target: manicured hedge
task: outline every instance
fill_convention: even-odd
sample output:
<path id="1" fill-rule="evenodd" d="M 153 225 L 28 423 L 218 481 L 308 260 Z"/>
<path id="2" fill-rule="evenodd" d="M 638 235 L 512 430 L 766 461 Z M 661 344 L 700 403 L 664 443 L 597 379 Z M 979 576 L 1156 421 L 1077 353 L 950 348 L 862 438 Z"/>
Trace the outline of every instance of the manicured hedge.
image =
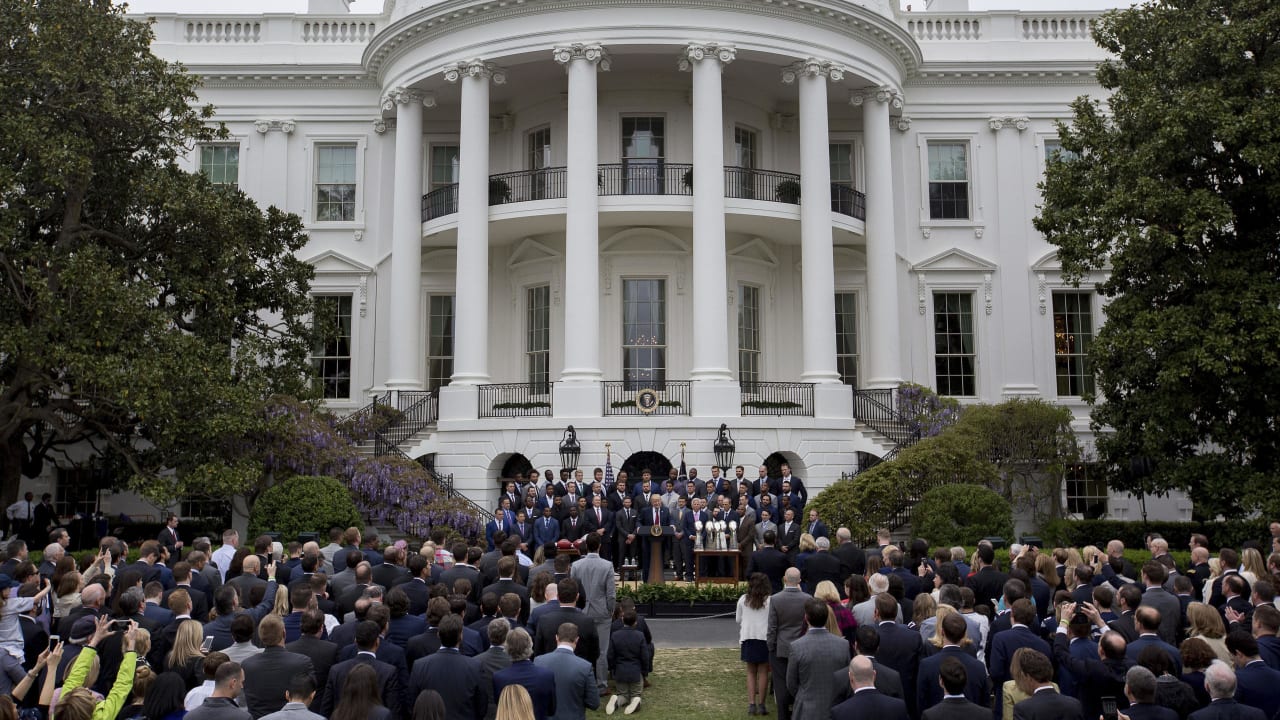
<path id="1" fill-rule="evenodd" d="M 1009 538 L 1013 536 L 1012 508 L 1005 498 L 987 487 L 970 484 L 942 485 L 927 491 L 913 509 L 912 520 L 913 535 L 927 539 L 933 546 L 948 546 L 971 541 L 975 538 L 996 536 Z"/>
<path id="2" fill-rule="evenodd" d="M 1159 534 L 1168 541 L 1172 549 L 1185 549 L 1191 535 L 1195 533 L 1203 534 L 1208 538 L 1209 546 L 1214 552 L 1221 547 L 1240 548 L 1245 541 L 1251 540 L 1261 543 L 1264 556 L 1270 552 L 1268 521 L 1263 519 L 1240 521 L 1186 522 L 1164 521 L 1064 520 L 1051 520 L 1043 526 L 1040 534 L 1048 545 L 1056 545 L 1082 547 L 1091 543 L 1102 548 L 1110 539 L 1119 539 L 1129 548 L 1144 548 L 1144 536 L 1151 533 Z"/>
<path id="3" fill-rule="evenodd" d="M 264 491 L 253 504 L 247 536 L 253 538 L 267 532 L 278 532 L 282 542 L 287 543 L 296 539 L 301 532 L 325 533 L 331 527 L 363 527 L 364 522 L 347 487 L 334 477 L 312 476 L 295 476 Z"/>

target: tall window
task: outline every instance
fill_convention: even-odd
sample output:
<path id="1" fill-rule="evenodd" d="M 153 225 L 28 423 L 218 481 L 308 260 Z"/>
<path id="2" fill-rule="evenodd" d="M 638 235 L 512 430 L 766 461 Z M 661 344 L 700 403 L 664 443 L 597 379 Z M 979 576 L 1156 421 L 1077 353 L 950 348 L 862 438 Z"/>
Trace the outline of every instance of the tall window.
<path id="1" fill-rule="evenodd" d="M 543 171 L 551 166 L 551 132 L 550 127 L 543 127 L 528 133 L 528 170 Z M 550 179 L 546 172 L 534 172 L 532 179 L 532 199 L 544 199 L 551 196 L 548 193 L 548 183 Z"/>
<path id="2" fill-rule="evenodd" d="M 627 389 L 640 389 L 648 387 L 660 390 L 665 381 L 666 370 L 665 363 L 666 339 L 665 314 L 665 279 L 623 279 L 623 361 L 624 377 Z"/>
<path id="3" fill-rule="evenodd" d="M 532 394 L 545 394 L 549 392 L 550 325 L 550 285 L 542 285 L 527 288 L 527 330 L 526 351 L 528 378 Z"/>
<path id="4" fill-rule="evenodd" d="M 316 296 L 316 312 L 323 331 L 311 358 L 322 386 L 322 397 L 329 399 L 349 399 L 351 395 L 351 370 L 352 366 L 351 345 L 352 299 L 350 295 Z"/>
<path id="5" fill-rule="evenodd" d="M 663 167 L 665 155 L 665 119 L 661 116 L 622 117 L 622 151 L 624 186 L 626 194 L 664 194 L 664 178 Z"/>
<path id="6" fill-rule="evenodd" d="M 936 387 L 939 395 L 960 396 L 976 396 L 976 353 L 972 309 L 972 293 L 934 293 L 935 357 Z"/>
<path id="7" fill-rule="evenodd" d="M 1076 154 L 1072 152 L 1064 150 L 1060 140 L 1056 138 L 1049 138 L 1044 141 L 1044 151 L 1046 164 L 1059 160 L 1068 160 L 1076 158 Z"/>
<path id="8" fill-rule="evenodd" d="M 829 143 L 829 154 L 830 180 L 832 184 L 854 189 L 853 147 L 852 142 Z"/>
<path id="9" fill-rule="evenodd" d="M 200 146 L 200 170 L 213 185 L 229 187 L 233 189 L 238 188 L 238 159 L 239 149 L 238 145 L 216 144 Z"/>
<path id="10" fill-rule="evenodd" d="M 356 158 L 357 150 L 355 144 L 316 145 L 316 220 L 321 222 L 354 221 L 355 217 L 356 183 Z"/>
<path id="11" fill-rule="evenodd" d="M 1065 478 L 1066 509 L 1068 513 L 1079 515 L 1084 519 L 1095 519 L 1105 517 L 1108 512 L 1109 491 L 1105 480 L 1090 473 L 1090 464 L 1080 464 L 1068 468 Z"/>
<path id="12" fill-rule="evenodd" d="M 434 391 L 448 384 L 453 373 L 454 333 L 454 295 L 432 295 L 429 299 L 428 355 L 427 390 Z"/>
<path id="13" fill-rule="evenodd" d="M 98 488 L 111 488 L 113 484 L 108 471 L 84 467 L 74 467 L 68 468 L 58 467 L 54 499 L 55 511 L 62 517 L 71 517 L 78 513 L 89 516 L 97 509 Z"/>
<path id="14" fill-rule="evenodd" d="M 457 145 L 433 145 L 430 149 L 429 189 L 430 190 L 458 183 L 459 159 L 459 149 Z"/>
<path id="15" fill-rule="evenodd" d="M 759 382 L 761 378 L 761 332 L 760 287 L 745 284 L 739 286 L 738 341 L 739 380 L 742 385 Z"/>
<path id="16" fill-rule="evenodd" d="M 734 130 L 735 150 L 735 164 L 739 167 L 753 169 L 757 167 L 758 145 L 758 137 L 757 133 L 749 129 L 738 126 Z"/>
<path id="17" fill-rule="evenodd" d="M 1080 396 L 1094 393 L 1094 378 L 1088 367 L 1088 353 L 1093 338 L 1091 303 L 1091 294 L 1087 292 L 1053 292 L 1054 349 L 1057 385 L 1057 395 L 1062 396 Z"/>
<path id="18" fill-rule="evenodd" d="M 837 369 L 842 382 L 858 388 L 858 348 L 857 325 L 857 297 L 855 293 L 836 293 L 835 298 L 837 358 Z"/>
<path id="19" fill-rule="evenodd" d="M 966 219 L 970 218 L 969 197 L 969 176 L 968 145 L 964 142 L 929 142 L 928 149 L 929 198 L 930 219 Z"/>

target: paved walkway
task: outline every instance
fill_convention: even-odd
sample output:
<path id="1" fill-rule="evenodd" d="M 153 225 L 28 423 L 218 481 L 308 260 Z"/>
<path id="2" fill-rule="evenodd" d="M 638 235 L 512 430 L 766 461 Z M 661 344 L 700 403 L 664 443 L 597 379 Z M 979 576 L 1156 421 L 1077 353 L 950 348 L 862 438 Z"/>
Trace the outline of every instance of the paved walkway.
<path id="1" fill-rule="evenodd" d="M 738 646 L 738 628 L 732 614 L 727 617 L 677 619 L 646 619 L 656 648 L 721 648 Z"/>

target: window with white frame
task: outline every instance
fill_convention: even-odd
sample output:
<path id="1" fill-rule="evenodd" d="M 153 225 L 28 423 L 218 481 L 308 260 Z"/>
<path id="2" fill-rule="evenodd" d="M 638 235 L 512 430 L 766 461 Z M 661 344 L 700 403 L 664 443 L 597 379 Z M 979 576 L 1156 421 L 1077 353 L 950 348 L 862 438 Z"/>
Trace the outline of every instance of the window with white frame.
<path id="1" fill-rule="evenodd" d="M 316 144 L 315 218 L 317 222 L 350 222 L 355 220 L 357 179 L 356 157 L 358 146 L 354 143 Z"/>
<path id="2" fill-rule="evenodd" d="M 530 392 L 534 394 L 546 394 L 550 392 L 549 368 L 550 352 L 550 285 L 539 285 L 527 289 L 526 362 Z"/>
<path id="3" fill-rule="evenodd" d="M 71 517 L 77 514 L 88 516 L 94 513 L 97 508 L 98 493 L 100 488 L 109 489 L 113 484 L 108 476 L 108 471 L 87 467 L 58 467 L 54 498 L 54 508 L 59 517 Z"/>
<path id="4" fill-rule="evenodd" d="M 454 295 L 430 295 L 429 300 L 427 351 L 427 391 L 434 391 L 449 384 L 453 372 L 454 338 Z"/>
<path id="5" fill-rule="evenodd" d="M 1054 349 L 1057 392 L 1059 396 L 1084 396 L 1094 393 L 1094 377 L 1088 366 L 1088 355 L 1093 337 L 1092 294 L 1086 291 L 1055 291 L 1052 296 L 1053 306 Z"/>
<path id="6" fill-rule="evenodd" d="M 322 389 L 322 397 L 326 399 L 349 399 L 351 395 L 352 357 L 352 299 L 350 295 L 320 295 L 315 298 L 316 317 L 322 332 L 312 355 L 312 361 Z"/>
<path id="7" fill-rule="evenodd" d="M 664 186 L 665 176 L 665 118 L 661 116 L 628 116 L 622 118 L 622 138 L 623 186 L 625 194 L 663 194 L 666 190 Z"/>
<path id="8" fill-rule="evenodd" d="M 738 329 L 738 347 L 739 381 L 743 386 L 759 382 L 761 378 L 761 329 L 760 288 L 752 285 L 743 284 L 739 286 Z"/>
<path id="9" fill-rule="evenodd" d="M 1072 152 L 1064 150 L 1060 140 L 1056 138 L 1047 138 L 1043 144 L 1046 167 L 1049 163 L 1061 160 L 1070 160 L 1078 156 Z"/>
<path id="10" fill-rule="evenodd" d="M 854 150 L 852 142 L 831 142 L 829 146 L 829 156 L 830 178 L 831 183 L 850 189 L 854 189 Z"/>
<path id="11" fill-rule="evenodd" d="M 928 163 L 928 179 L 929 219 L 940 220 L 970 219 L 970 209 L 969 144 L 963 141 L 931 141 L 927 143 Z"/>
<path id="12" fill-rule="evenodd" d="M 1069 466 L 1065 476 L 1066 511 L 1085 519 L 1096 519 L 1104 517 L 1108 514 L 1109 492 L 1107 484 L 1090 464 L 1085 463 Z"/>
<path id="13" fill-rule="evenodd" d="M 940 395 L 953 396 L 976 396 L 976 348 L 972 307 L 973 294 L 965 292 L 934 292 L 933 300 L 935 372 L 936 390 Z"/>
<path id="14" fill-rule="evenodd" d="M 552 166 L 551 130 L 548 125 L 529 132 L 527 138 L 527 168 L 532 171 L 532 199 L 544 199 L 558 195 L 551 190 L 561 190 L 561 188 L 552 187 L 555 183 L 551 175 L 546 170 Z"/>
<path id="15" fill-rule="evenodd" d="M 429 179 L 429 191 L 456 184 L 458 180 L 459 170 L 459 146 L 455 144 L 432 144 L 430 148 Z"/>
<path id="16" fill-rule="evenodd" d="M 857 295 L 851 292 L 842 292 L 835 294 L 837 370 L 843 383 L 858 387 L 858 372 Z"/>
<path id="17" fill-rule="evenodd" d="M 735 156 L 734 163 L 739 167 L 749 169 L 757 168 L 758 150 L 758 134 L 754 131 L 741 126 L 735 126 L 734 133 L 734 150 Z"/>
<path id="18" fill-rule="evenodd" d="M 623 367 L 625 387 L 632 390 L 647 388 L 662 389 L 665 383 L 666 365 L 665 279 L 631 278 L 623 280 Z"/>
<path id="19" fill-rule="evenodd" d="M 222 186 L 234 189 L 238 187 L 238 178 L 239 168 L 238 164 L 239 148 L 238 144 L 209 144 L 200 146 L 199 169 L 208 179 L 210 183 L 216 186 Z"/>

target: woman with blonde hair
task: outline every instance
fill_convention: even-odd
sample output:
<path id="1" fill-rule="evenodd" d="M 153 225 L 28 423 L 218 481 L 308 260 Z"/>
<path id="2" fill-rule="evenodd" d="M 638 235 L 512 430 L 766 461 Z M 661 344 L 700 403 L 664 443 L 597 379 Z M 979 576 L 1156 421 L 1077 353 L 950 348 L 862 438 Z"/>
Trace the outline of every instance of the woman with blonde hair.
<path id="1" fill-rule="evenodd" d="M 1080 551 L 1075 548 L 1065 548 L 1065 554 L 1066 558 L 1063 562 L 1064 566 L 1064 580 L 1066 585 L 1070 586 L 1074 584 L 1074 572 L 1075 568 L 1083 564 L 1083 562 Z"/>
<path id="2" fill-rule="evenodd" d="M 826 627 L 831 634 L 843 637 L 851 643 L 851 648 L 857 626 L 857 622 L 849 608 L 842 604 L 836 586 L 830 581 L 824 580 L 818 584 L 813 594 L 815 598 L 824 601 L 828 606 L 829 610 Z"/>
<path id="3" fill-rule="evenodd" d="M 278 585 L 275 596 L 272 613 L 282 618 L 291 613 L 291 607 L 289 593 L 289 588 L 284 585 Z"/>
<path id="4" fill-rule="evenodd" d="M 817 550 L 816 540 L 810 533 L 802 533 L 798 545 L 798 552 L 794 560 L 793 565 L 798 569 L 803 570 L 804 566 L 807 561 Z"/>
<path id="5" fill-rule="evenodd" d="M 929 593 L 920 593 L 914 600 L 913 616 L 907 627 L 918 631 L 925 619 L 935 616 L 937 608 L 937 603 Z"/>
<path id="6" fill-rule="evenodd" d="M 204 681 L 204 655 L 201 651 L 202 638 L 202 626 L 198 621 L 187 619 L 177 629 L 172 648 L 165 658 L 165 669 L 180 674 L 187 686 L 188 690 L 194 689 Z"/>
<path id="7" fill-rule="evenodd" d="M 1187 608 L 1188 631 L 1187 638 L 1198 638 L 1205 642 L 1213 651 L 1216 657 L 1228 663 L 1232 663 L 1232 657 L 1227 648 L 1225 641 L 1226 629 L 1221 616 L 1217 610 L 1207 604 L 1199 602 L 1191 602 Z"/>
<path id="8" fill-rule="evenodd" d="M 1239 572 L 1248 582 L 1251 587 L 1254 584 L 1260 579 L 1265 579 L 1269 578 L 1269 573 L 1267 570 L 1265 562 L 1261 554 L 1257 549 L 1250 547 L 1244 549 L 1241 555 L 1241 561 L 1242 567 Z"/>
<path id="9" fill-rule="evenodd" d="M 953 614 L 961 615 L 960 611 L 950 605 L 940 604 L 936 610 L 936 621 L 933 636 L 927 640 L 934 648 L 940 649 L 946 645 L 946 638 L 943 629 L 943 621 L 946 616 Z M 963 648 L 967 648 L 974 641 L 966 635 L 959 644 Z"/>
<path id="10" fill-rule="evenodd" d="M 1222 576 L 1223 568 L 1219 557 L 1211 557 L 1208 562 L 1210 572 L 1209 576 L 1204 582 L 1202 589 L 1202 598 L 1212 598 L 1213 583 Z"/>
<path id="11" fill-rule="evenodd" d="M 872 576 L 880 572 L 883 565 L 882 557 L 878 555 L 871 555 L 866 558 L 866 564 L 864 576 L 869 581 Z"/>
<path id="12" fill-rule="evenodd" d="M 1062 579 L 1058 577 L 1057 568 L 1057 564 L 1053 555 L 1046 553 L 1041 553 L 1036 556 L 1035 565 L 1036 572 L 1049 586 L 1051 596 L 1053 591 L 1056 591 L 1060 585 Z"/>
<path id="13" fill-rule="evenodd" d="M 137 625 L 131 621 L 129 629 L 123 633 L 122 643 L 123 657 L 115 680 L 107 696 L 101 699 L 89 688 L 93 683 L 91 668 L 98 659 L 97 646 L 112 633 L 113 620 L 107 616 L 98 620 L 94 634 L 77 656 L 69 671 L 55 701 L 53 688 L 56 673 L 48 672 L 39 703 L 50 707 L 50 717 L 59 720 L 114 720 L 131 695 L 136 669 L 137 655 L 135 645 Z M 56 651 L 60 659 L 62 643 Z"/>
<path id="14" fill-rule="evenodd" d="M 504 688 L 498 700 L 496 714 L 496 720 L 536 720 L 530 694 L 523 686 L 516 684 L 510 684 Z"/>

